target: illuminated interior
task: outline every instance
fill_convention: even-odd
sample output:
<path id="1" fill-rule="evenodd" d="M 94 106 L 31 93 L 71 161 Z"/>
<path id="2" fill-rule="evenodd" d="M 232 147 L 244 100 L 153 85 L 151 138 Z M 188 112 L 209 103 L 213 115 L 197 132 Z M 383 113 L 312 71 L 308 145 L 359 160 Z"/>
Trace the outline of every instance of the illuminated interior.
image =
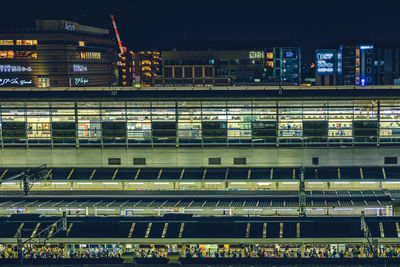
<path id="1" fill-rule="evenodd" d="M 149 101 L 127 102 L 76 102 L 76 109 L 73 103 L 1 103 L 2 137 L 3 143 L 22 142 L 33 140 L 42 140 L 61 139 L 66 142 L 109 143 L 145 144 L 158 143 L 202 144 L 213 143 L 244 144 L 259 143 L 299 144 L 304 143 L 400 143 L 400 100 L 333 100 L 331 101 L 176 101 L 153 102 Z M 66 137 L 61 134 L 67 130 L 72 134 Z M 21 127 L 21 132 L 14 132 L 17 127 Z"/>

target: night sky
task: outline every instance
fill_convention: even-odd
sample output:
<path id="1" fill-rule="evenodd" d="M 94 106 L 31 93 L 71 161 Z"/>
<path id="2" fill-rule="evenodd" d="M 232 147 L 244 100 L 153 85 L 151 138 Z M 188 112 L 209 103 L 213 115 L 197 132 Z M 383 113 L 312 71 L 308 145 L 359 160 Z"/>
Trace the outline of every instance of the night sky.
<path id="1" fill-rule="evenodd" d="M 296 42 L 302 47 L 304 60 L 313 60 L 313 50 L 325 43 L 351 39 L 367 39 L 373 41 L 383 41 L 400 40 L 400 21 L 398 14 L 400 7 L 400 1 L 379 0 L 318 0 L 295 0 L 255 1 L 247 0 L 235 5 L 236 1 L 214 0 L 158 1 L 154 0 L 130 1 L 115 0 L 103 1 L 64 1 L 60 0 L 46 1 L 15 1 L 3 0 L 1 6 L 0 27 L 4 28 L 24 25 L 36 19 L 65 19 L 74 20 L 80 23 L 112 29 L 109 14 L 114 13 L 122 40 L 127 47 L 131 49 L 158 48 L 165 49 L 173 48 L 186 38 L 190 40 L 234 39 L 245 40 L 290 40 Z"/>

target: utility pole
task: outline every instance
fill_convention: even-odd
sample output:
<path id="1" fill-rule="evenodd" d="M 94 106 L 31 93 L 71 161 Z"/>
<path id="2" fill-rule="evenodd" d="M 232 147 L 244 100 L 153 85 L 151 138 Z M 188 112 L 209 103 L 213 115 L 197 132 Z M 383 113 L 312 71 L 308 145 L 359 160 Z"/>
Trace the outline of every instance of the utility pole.
<path id="1" fill-rule="evenodd" d="M 364 236 L 366 239 L 367 240 L 370 252 L 374 253 L 373 254 L 373 257 L 376 258 L 377 256 L 378 242 L 376 241 L 378 240 L 373 238 L 370 230 L 366 222 L 366 219 L 364 211 L 361 211 L 361 229 L 363 232 Z"/>
<path id="2" fill-rule="evenodd" d="M 306 215 L 306 200 L 305 183 L 305 179 L 304 174 L 305 170 L 303 166 L 299 169 L 300 173 L 300 177 L 299 190 L 299 217 L 305 217 Z"/>
<path id="3" fill-rule="evenodd" d="M 17 244 L 18 258 L 21 265 L 23 264 L 23 249 L 25 245 L 31 242 L 43 243 L 43 245 L 45 245 L 47 241 L 61 231 L 67 231 L 67 220 L 66 213 L 64 210 L 63 214 L 62 218 L 61 218 L 55 222 L 44 229 L 25 240 L 22 240 L 22 235 L 21 237 L 22 228 L 19 232 L 17 238 Z"/>

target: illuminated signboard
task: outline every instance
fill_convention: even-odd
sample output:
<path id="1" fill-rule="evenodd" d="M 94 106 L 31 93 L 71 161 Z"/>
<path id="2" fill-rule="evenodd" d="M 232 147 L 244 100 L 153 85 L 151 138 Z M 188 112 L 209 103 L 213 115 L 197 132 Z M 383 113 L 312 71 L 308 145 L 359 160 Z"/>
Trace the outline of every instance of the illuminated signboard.
<path id="1" fill-rule="evenodd" d="M 76 78 L 74 79 L 75 85 L 84 85 L 88 83 L 88 79 L 87 79 L 83 77 L 78 77 L 80 78 Z"/>
<path id="2" fill-rule="evenodd" d="M 284 53 L 284 57 L 287 58 L 296 58 L 296 51 L 294 50 L 285 50 Z"/>
<path id="3" fill-rule="evenodd" d="M 88 68 L 87 67 L 87 66 L 79 64 L 73 64 L 73 71 L 76 72 L 86 72 Z"/>
<path id="4" fill-rule="evenodd" d="M 32 84 L 32 80 L 25 80 L 17 78 L 0 78 L 0 86 L 19 86 L 30 85 Z"/>
<path id="5" fill-rule="evenodd" d="M 362 50 L 367 50 L 372 49 L 375 47 L 372 45 L 361 45 L 358 47 Z"/>
<path id="6" fill-rule="evenodd" d="M 260 59 L 264 58 L 264 55 L 262 51 L 250 51 L 249 54 L 249 59 Z"/>
<path id="7" fill-rule="evenodd" d="M 75 25 L 70 23 L 65 22 L 64 27 L 65 30 L 68 31 L 75 31 Z"/>
<path id="8" fill-rule="evenodd" d="M 335 71 L 335 54 L 336 54 L 335 50 L 317 50 L 316 55 L 316 72 L 319 74 L 333 74 Z"/>
<path id="9" fill-rule="evenodd" d="M 20 72 L 31 72 L 32 70 L 33 69 L 29 66 L 25 67 L 25 66 L 12 65 L 8 64 L 0 64 L 0 72 L 13 72 L 11 73 Z"/>

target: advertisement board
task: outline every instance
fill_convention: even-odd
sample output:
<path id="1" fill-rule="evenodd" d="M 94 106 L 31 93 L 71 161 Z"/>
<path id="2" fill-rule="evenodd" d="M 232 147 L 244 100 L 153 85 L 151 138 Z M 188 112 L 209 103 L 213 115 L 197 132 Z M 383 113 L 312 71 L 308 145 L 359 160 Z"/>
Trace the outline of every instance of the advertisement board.
<path id="1" fill-rule="evenodd" d="M 336 51 L 334 50 L 329 50 L 323 49 L 325 50 L 317 50 L 316 53 L 316 73 L 324 75 L 325 74 L 333 74 L 335 71 Z"/>

